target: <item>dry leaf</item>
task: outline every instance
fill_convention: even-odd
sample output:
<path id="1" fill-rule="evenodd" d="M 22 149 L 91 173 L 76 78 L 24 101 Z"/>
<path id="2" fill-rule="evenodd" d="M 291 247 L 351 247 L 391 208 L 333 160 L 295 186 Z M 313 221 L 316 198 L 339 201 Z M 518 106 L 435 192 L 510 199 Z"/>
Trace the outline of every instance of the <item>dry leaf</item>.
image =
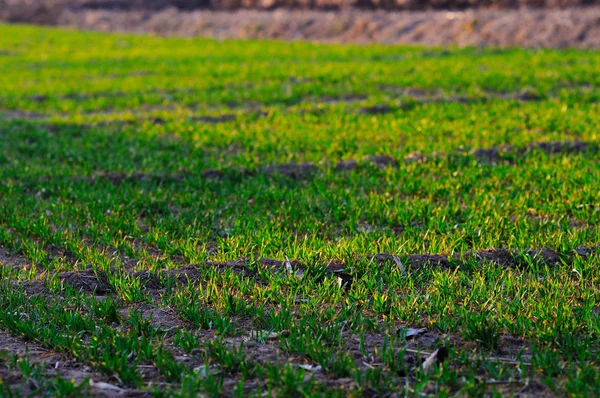
<path id="1" fill-rule="evenodd" d="M 440 364 L 448 357 L 448 349 L 444 347 L 440 347 L 440 348 L 436 350 L 423 362 L 422 367 L 423 371 L 427 373 L 432 370 L 435 363 Z"/>
<path id="2" fill-rule="evenodd" d="M 403 330 L 406 330 L 404 336 L 406 340 L 410 340 L 425 333 L 426 333 L 426 329 L 422 328 L 416 329 L 418 328 L 409 328 L 405 329 L 399 329 L 398 331 L 398 335 L 401 335 Z"/>
<path id="3" fill-rule="evenodd" d="M 406 268 L 401 261 L 397 256 L 392 256 L 392 258 L 395 263 L 402 274 L 403 275 L 407 275 Z"/>
<path id="4" fill-rule="evenodd" d="M 108 390 L 117 392 L 121 392 L 125 391 L 121 388 L 111 384 L 103 382 L 95 382 L 91 379 L 89 383 L 91 388 L 92 387 L 95 389 L 97 389 Z"/>
<path id="5" fill-rule="evenodd" d="M 302 368 L 311 372 L 318 372 L 322 370 L 322 368 L 320 365 L 302 364 L 303 365 L 298 365 L 298 367 Z"/>

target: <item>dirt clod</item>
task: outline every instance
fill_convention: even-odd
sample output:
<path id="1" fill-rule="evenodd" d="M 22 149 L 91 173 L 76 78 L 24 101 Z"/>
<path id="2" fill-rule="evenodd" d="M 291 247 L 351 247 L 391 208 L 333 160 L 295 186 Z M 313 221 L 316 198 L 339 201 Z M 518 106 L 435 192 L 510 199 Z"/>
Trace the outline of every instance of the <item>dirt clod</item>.
<path id="1" fill-rule="evenodd" d="M 526 151 L 539 150 L 548 154 L 570 153 L 583 152 L 590 148 L 590 144 L 586 142 L 578 141 L 555 141 L 553 142 L 540 142 L 529 145 L 526 149 Z"/>
<path id="2" fill-rule="evenodd" d="M 428 157 L 419 152 L 411 152 L 404 158 L 405 162 L 410 163 L 422 163 L 428 160 Z"/>
<path id="3" fill-rule="evenodd" d="M 369 162 L 370 162 L 377 166 L 381 168 L 393 167 L 397 167 L 398 165 L 397 161 L 393 157 L 385 155 L 373 155 L 368 158 Z"/>
<path id="4" fill-rule="evenodd" d="M 203 179 L 204 178 L 210 180 L 214 180 L 221 179 L 224 175 L 223 171 L 216 169 L 208 169 L 202 172 Z"/>
<path id="5" fill-rule="evenodd" d="M 419 268 L 429 266 L 433 266 L 445 268 L 450 268 L 452 265 L 452 263 L 447 256 L 436 254 L 425 254 L 421 255 L 413 254 L 409 256 L 409 264 L 413 267 Z"/>
<path id="6" fill-rule="evenodd" d="M 143 271 L 138 271 L 133 273 L 134 277 L 138 278 L 143 286 L 148 289 L 156 290 L 161 288 L 161 284 L 160 280 L 157 275 L 156 275 L 150 271 L 146 270 L 141 270 Z"/>
<path id="7" fill-rule="evenodd" d="M 472 156 L 479 161 L 486 163 L 496 163 L 501 160 L 505 154 L 513 150 L 512 146 L 499 146 L 501 147 L 484 148 L 480 148 L 472 151 Z"/>
<path id="8" fill-rule="evenodd" d="M 347 161 L 339 161 L 336 165 L 336 171 L 340 172 L 343 171 L 350 171 L 356 169 L 358 165 L 357 161 L 353 160 L 349 160 Z"/>
<path id="9" fill-rule="evenodd" d="M 65 284 L 69 285 L 77 290 L 90 293 L 101 294 L 109 293 L 111 289 L 107 276 L 102 271 L 98 270 L 95 271 L 89 267 L 86 271 L 72 271 L 59 273 L 58 278 Z"/>
<path id="10" fill-rule="evenodd" d="M 500 266 L 509 267 L 516 265 L 517 261 L 517 257 L 518 253 L 516 251 L 500 248 L 493 249 L 488 249 L 476 251 L 468 251 L 462 256 L 455 256 L 459 262 L 461 257 L 466 260 L 473 259 L 478 262 L 483 263 L 493 263 Z"/>
<path id="11" fill-rule="evenodd" d="M 388 105 L 376 105 L 372 106 L 363 107 L 359 110 L 361 114 L 371 115 L 375 115 L 389 113 L 393 111 L 392 107 Z"/>
<path id="12" fill-rule="evenodd" d="M 305 178 L 317 171 L 317 166 L 313 163 L 287 163 L 289 164 L 274 165 L 268 166 L 261 168 L 262 172 L 268 175 L 272 175 L 279 174 L 294 179 L 300 179 Z"/>
<path id="13" fill-rule="evenodd" d="M 235 120 L 236 118 L 237 117 L 233 114 L 221 114 L 223 115 L 213 116 L 203 116 L 195 117 L 191 120 L 207 123 L 213 124 L 226 122 Z"/>

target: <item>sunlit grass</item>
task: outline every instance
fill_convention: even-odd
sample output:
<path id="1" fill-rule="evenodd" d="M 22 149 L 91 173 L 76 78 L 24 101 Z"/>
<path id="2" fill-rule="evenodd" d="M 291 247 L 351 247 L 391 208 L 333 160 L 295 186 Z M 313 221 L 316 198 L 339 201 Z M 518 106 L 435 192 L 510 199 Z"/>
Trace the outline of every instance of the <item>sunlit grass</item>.
<path id="1" fill-rule="evenodd" d="M 397 391 L 410 395 L 544 394 L 591 396 L 599 393 L 599 229 L 600 168 L 597 159 L 599 145 L 600 55 L 591 51 L 455 49 L 373 46 L 337 46 L 300 43 L 223 41 L 100 34 L 20 26 L 0 26 L 0 245 L 1 249 L 0 328 L 74 358 L 107 375 L 115 375 L 121 387 L 146 389 L 160 395 L 188 396 L 199 391 L 211 395 L 384 395 Z M 24 380 L 43 379 L 48 391 L 84 393 L 85 388 L 45 373 L 27 360 L 6 356 L 7 370 L 20 372 Z M 421 361 L 441 346 L 450 353 L 442 365 L 424 369 Z M 581 146 L 553 151 L 539 142 L 580 142 Z M 406 328 L 425 328 L 428 334 L 405 340 Z M 498 148 L 493 160 L 477 150 Z M 355 161 L 357 166 L 341 171 L 340 161 Z M 142 367 L 157 369 L 155 378 L 147 378 Z M 168 321 L 154 318 L 169 313 Z"/>

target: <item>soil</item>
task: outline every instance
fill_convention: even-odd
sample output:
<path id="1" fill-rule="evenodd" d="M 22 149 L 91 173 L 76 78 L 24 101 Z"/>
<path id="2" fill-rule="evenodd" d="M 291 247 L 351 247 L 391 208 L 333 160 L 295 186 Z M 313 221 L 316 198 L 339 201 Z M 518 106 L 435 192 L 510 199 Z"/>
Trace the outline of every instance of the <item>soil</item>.
<path id="1" fill-rule="evenodd" d="M 121 388 L 111 383 L 118 383 L 109 377 L 93 371 L 87 366 L 71 357 L 46 349 L 35 343 L 26 341 L 22 338 L 15 337 L 0 329 L 0 346 L 2 350 L 20 358 L 28 358 L 32 363 L 43 365 L 48 375 L 56 375 L 58 372 L 63 379 L 72 380 L 75 384 L 79 384 L 89 378 L 89 392 L 96 397 L 143 397 L 150 396 L 152 394 L 138 390 Z M 17 396 L 25 396 L 37 389 L 35 380 L 24 380 L 21 372 L 14 372 L 7 369 L 4 364 L 0 364 L 0 378 L 5 386 L 18 393 Z"/>
<path id="2" fill-rule="evenodd" d="M 502 145 L 497 147 L 485 148 L 479 148 L 471 151 L 472 156 L 478 160 L 485 163 L 494 163 L 502 160 L 506 160 L 516 156 L 521 157 L 531 152 L 540 151 L 550 155 L 557 155 L 563 153 L 583 153 L 589 151 L 597 151 L 598 147 L 594 143 L 579 141 L 551 141 L 549 142 L 534 142 L 522 148 L 517 148 L 511 145 Z"/>
<path id="3" fill-rule="evenodd" d="M 305 178 L 310 175 L 317 171 L 316 165 L 312 163 L 287 163 L 289 164 L 272 165 L 261 168 L 261 171 L 265 174 L 269 175 L 273 175 L 280 174 L 293 179 L 300 179 Z"/>
<path id="4" fill-rule="evenodd" d="M 99 270 L 95 272 L 89 267 L 86 271 L 72 271 L 59 273 L 58 278 L 65 284 L 69 285 L 79 291 L 97 294 L 109 293 L 111 289 L 107 276 Z"/>
<path id="5" fill-rule="evenodd" d="M 514 163 L 515 159 L 522 158 L 532 152 L 540 151 L 550 155 L 557 155 L 569 153 L 577 153 L 596 152 L 600 149 L 596 144 L 582 141 L 552 141 L 550 142 L 535 142 L 521 148 L 510 145 L 503 145 L 487 148 L 477 148 L 470 151 L 458 150 L 450 154 L 438 153 L 427 156 L 419 152 L 412 152 L 404 157 L 404 164 L 418 163 L 418 164 L 433 160 L 459 156 L 471 156 L 482 164 L 494 164 L 502 162 Z M 243 177 L 251 177 L 260 174 L 267 176 L 284 176 L 293 180 L 308 180 L 319 173 L 320 168 L 311 162 L 299 163 L 293 163 L 276 164 L 265 166 L 255 170 L 243 168 L 231 169 L 207 169 L 202 172 L 202 177 L 207 180 L 221 180 L 229 178 L 237 180 Z M 101 171 L 97 171 L 90 177 L 82 178 L 91 185 L 103 180 L 115 186 L 119 186 L 125 183 L 135 183 L 147 181 L 154 183 L 176 184 L 184 182 L 186 173 L 168 174 L 132 173 Z M 338 161 L 331 166 L 339 173 L 360 169 L 363 164 L 370 164 L 380 168 L 399 167 L 398 159 L 388 155 L 372 155 L 363 159 L 361 164 L 355 160 Z"/>
<path id="6" fill-rule="evenodd" d="M 389 99 L 395 101 L 394 106 L 387 104 L 376 104 L 359 108 L 355 111 L 361 115 L 377 115 L 391 113 L 399 111 L 410 111 L 419 105 L 456 103 L 461 104 L 477 104 L 495 100 L 525 102 L 549 100 L 557 97 L 556 92 L 551 92 L 544 97 L 529 90 L 510 92 L 485 91 L 483 95 L 474 97 L 445 94 L 439 91 L 413 87 L 381 86 L 380 88 L 389 93 Z M 316 97 L 312 95 L 292 99 L 274 100 L 267 103 L 262 103 L 250 101 L 231 103 L 226 103 L 230 107 L 245 112 L 246 116 L 265 117 L 269 113 L 263 109 L 272 106 L 282 106 L 284 112 L 303 114 L 323 114 L 323 108 L 314 109 L 298 109 L 293 106 L 301 104 L 320 107 L 324 104 L 332 105 L 343 104 L 350 106 L 358 102 L 367 100 L 368 96 L 353 94 L 336 97 L 326 96 Z M 82 127 L 101 126 L 109 126 L 122 127 L 128 125 L 132 125 L 137 121 L 146 121 L 156 125 L 162 125 L 173 120 L 166 120 L 161 117 L 152 116 L 152 112 L 163 112 L 176 110 L 174 105 L 151 105 L 147 104 L 136 108 L 133 112 L 136 120 L 117 120 L 130 115 L 125 115 L 124 110 L 107 107 L 101 110 L 84 112 L 87 117 L 105 117 L 110 116 L 115 120 L 96 122 L 92 124 L 71 125 L 77 129 Z M 0 108 L 0 119 L 12 120 L 21 119 L 44 121 L 51 119 L 50 115 L 14 109 Z M 212 124 L 236 121 L 236 114 L 230 113 L 217 115 L 195 115 L 190 117 L 189 121 Z M 66 128 L 67 124 L 47 123 L 43 124 L 49 131 L 56 132 L 58 127 Z M 49 96 L 35 95 L 27 98 L 31 101 L 37 102 L 42 98 L 49 100 Z M 112 95 L 127 95 L 123 93 L 98 93 L 99 97 L 108 98 Z M 51 98 L 59 101 L 74 96 L 70 95 L 64 96 L 58 95 Z M 586 84 L 585 89 L 589 91 L 596 90 L 596 86 Z M 192 113 L 196 113 L 198 109 L 192 106 L 186 108 Z M 299 79 L 294 83 L 301 84 L 307 79 Z M 173 93 L 181 93 L 187 90 L 173 90 Z M 82 95 L 82 99 L 92 98 L 87 95 Z M 572 89 L 582 88 L 575 86 L 567 86 Z"/>
<path id="7" fill-rule="evenodd" d="M 39 113 L 31 112 L 22 110 L 6 109 L 0 108 L 0 119 L 11 120 L 23 119 L 32 120 L 40 120 L 46 118 L 46 116 Z"/>
<path id="8" fill-rule="evenodd" d="M 191 120 L 207 123 L 213 124 L 226 122 L 235 120 L 236 116 L 232 114 L 221 114 L 223 115 L 215 116 L 205 116 L 195 117 Z"/>
<path id="9" fill-rule="evenodd" d="M 24 257 L 20 255 L 12 253 L 0 247 L 0 265 L 7 268 L 26 269 L 30 262 Z"/>
<path id="10" fill-rule="evenodd" d="M 174 183 L 179 182 L 183 179 L 183 175 L 171 175 L 161 174 L 139 173 L 141 172 L 133 173 L 98 171 L 90 177 L 85 179 L 87 182 L 94 183 L 101 179 L 109 182 L 114 186 L 118 186 L 124 183 L 132 183 L 148 181 L 156 183 Z"/>
<path id="11" fill-rule="evenodd" d="M 398 165 L 397 161 L 393 157 L 385 155 L 373 155 L 368 158 L 369 162 L 381 168 L 393 167 L 397 167 Z"/>
<path id="12" fill-rule="evenodd" d="M 152 289 L 157 290 L 162 288 L 161 283 L 159 277 L 154 273 L 148 270 L 143 270 L 139 271 L 133 272 L 133 276 L 138 279 L 139 279 L 142 286 L 148 289 Z"/>
<path id="13" fill-rule="evenodd" d="M 254 10 L 219 11 L 205 9 L 186 11 L 189 7 L 172 8 L 143 7 L 140 2 L 97 1 L 95 6 L 85 7 L 84 0 L 41 0 L 25 2 L 14 0 L 0 0 L 8 4 L 0 9 L 0 21 L 68 26 L 84 29 L 104 31 L 119 31 L 184 36 L 201 36 L 213 38 L 303 40 L 343 43 L 367 43 L 443 45 L 512 47 L 516 46 L 558 48 L 572 47 L 585 48 L 600 48 L 600 8 L 598 0 L 574 1 L 569 3 L 586 4 L 590 7 L 561 9 L 549 8 L 527 9 L 472 9 L 464 11 L 439 11 L 393 12 L 385 10 L 347 9 L 339 11 L 278 9 L 274 11 Z M 369 4 L 411 4 L 410 10 L 417 4 L 439 4 L 443 8 L 452 7 L 462 1 L 399 2 L 374 2 L 367 0 Z M 269 4 L 269 9 L 281 1 L 251 2 L 247 4 Z M 235 4 L 234 0 L 214 4 Z M 488 1 L 488 5 L 500 5 L 500 2 Z M 537 5 L 551 4 L 542 0 Z M 124 8 L 118 4 L 134 4 Z M 519 5 L 533 4 L 519 1 Z M 329 10 L 336 1 L 330 1 Z M 479 1 L 474 4 L 482 4 L 487 2 Z M 466 5 L 474 2 L 461 2 Z"/>
<path id="14" fill-rule="evenodd" d="M 375 350 L 385 344 L 386 334 L 397 334 L 406 333 L 405 374 L 403 370 L 398 370 L 398 377 L 405 376 L 418 367 L 438 348 L 438 361 L 445 361 L 445 366 L 456 366 L 451 359 L 443 357 L 452 346 L 466 348 L 475 343 L 463 340 L 459 334 L 443 335 L 421 327 L 427 323 L 420 325 L 393 325 L 392 329 L 378 333 L 366 333 L 364 339 L 365 351 L 361 350 L 361 338 L 349 330 L 344 332 L 343 340 L 344 348 L 364 371 L 382 367 Z M 599 244 L 577 247 L 572 253 L 561 256 L 548 248 L 536 249 L 512 250 L 496 248 L 466 252 L 461 255 L 415 254 L 403 256 L 404 265 L 397 256 L 386 253 L 366 256 L 382 265 L 386 263 L 400 267 L 453 267 L 462 262 L 473 260 L 479 263 L 491 262 L 501 266 L 513 267 L 526 264 L 525 257 L 551 265 L 570 261 L 573 256 L 587 256 L 600 249 Z M 97 373 L 89 367 L 70 356 L 52 351 L 0 330 L 0 347 L 19 357 L 29 356 L 31 361 L 42 364 L 50 375 L 60 372 L 61 377 L 80 383 L 89 377 L 89 387 L 94 396 L 146 396 L 143 391 L 123 388 L 117 380 Z M 344 388 L 351 388 L 351 379 L 333 379 L 331 374 L 297 353 L 283 351 L 280 346 L 281 340 L 289 331 L 267 334 L 261 343 L 253 340 L 257 333 L 251 319 L 235 319 L 237 330 L 247 331 L 245 335 L 224 338 L 224 343 L 232 347 L 237 347 L 243 344 L 250 360 L 261 363 L 287 363 L 304 368 L 321 382 Z M 202 283 L 201 267 L 212 267 L 221 270 L 231 269 L 235 272 L 251 277 L 256 276 L 256 267 L 244 259 L 236 261 L 183 266 L 177 269 L 163 270 L 161 277 L 175 277 L 181 283 L 193 282 Z M 153 326 L 169 332 L 186 327 L 185 322 L 180 319 L 172 308 L 142 303 L 120 308 L 123 316 L 133 310 L 139 311 L 145 319 L 151 319 Z M 106 293 L 112 294 L 105 275 L 89 268 L 84 271 L 59 272 L 58 277 L 73 287 L 90 294 Z M 520 337 L 504 335 L 496 355 L 504 357 L 497 360 L 507 365 L 520 363 L 511 359 L 519 352 L 523 353 L 522 358 L 526 360 L 530 352 L 527 343 Z M 19 389 L 26 394 L 35 389 L 30 380 L 25 380 L 21 374 L 0 364 L 0 377 L 9 388 Z M 353 281 L 352 270 L 341 260 L 333 259 L 327 263 L 326 275 L 339 278 L 340 286 L 350 289 Z M 273 272 L 292 272 L 297 276 L 306 269 L 300 262 L 262 258 L 257 264 Z M 193 352 L 186 354 L 167 341 L 166 346 L 177 360 L 191 368 L 199 368 L 205 365 Z M 132 274 L 141 280 L 148 292 L 161 290 L 160 277 L 149 271 L 139 271 Z M 0 248 L 0 261 L 2 265 L 23 264 L 29 260 Z M 140 364 L 140 371 L 145 380 L 162 379 L 156 368 L 149 364 Z M 528 389 L 533 393 L 547 394 L 548 390 L 534 379 Z M 259 390 L 262 385 L 260 380 L 250 380 L 246 386 L 249 390 Z M 237 381 L 227 376 L 225 380 L 226 390 L 235 386 Z M 214 338 L 213 331 L 198 330 L 208 339 Z M 27 282 L 42 286 L 41 280 Z M 16 288 L 21 287 L 30 292 L 23 284 L 16 284 Z M 153 302 L 161 302 L 158 295 Z M 58 253 L 60 248 L 53 248 Z"/>
<path id="15" fill-rule="evenodd" d="M 592 149 L 592 144 L 587 142 L 577 141 L 556 141 L 552 142 L 541 142 L 532 144 L 527 147 L 525 151 L 528 152 L 528 151 L 539 150 L 548 154 L 573 153 L 584 152 L 589 149 Z"/>
<path id="16" fill-rule="evenodd" d="M 419 152 L 410 152 L 404 159 L 406 163 L 422 163 L 428 160 L 428 157 L 423 154 Z"/>
<path id="17" fill-rule="evenodd" d="M 355 160 L 350 160 L 346 161 L 339 161 L 336 165 L 336 170 L 337 172 L 346 171 L 350 171 L 356 169 L 358 164 Z"/>
<path id="18" fill-rule="evenodd" d="M 384 114 L 389 113 L 393 111 L 393 108 L 387 105 L 373 105 L 375 106 L 362 107 L 359 112 L 362 114 L 375 115 L 380 114 Z"/>

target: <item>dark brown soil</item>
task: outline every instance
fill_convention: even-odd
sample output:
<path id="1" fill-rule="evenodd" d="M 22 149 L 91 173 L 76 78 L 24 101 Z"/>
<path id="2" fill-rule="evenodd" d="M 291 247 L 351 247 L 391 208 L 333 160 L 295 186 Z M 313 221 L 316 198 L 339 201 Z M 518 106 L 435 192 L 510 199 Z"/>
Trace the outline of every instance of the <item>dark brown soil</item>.
<path id="1" fill-rule="evenodd" d="M 89 267 L 86 271 L 72 271 L 59 273 L 58 277 L 62 282 L 80 291 L 90 293 L 99 294 L 99 295 L 111 292 L 111 287 L 105 274 L 98 270 L 95 271 Z"/>
<path id="2" fill-rule="evenodd" d="M 530 264 L 539 264 L 553 266 L 572 262 L 574 256 L 586 257 L 600 249 L 600 244 L 589 246 L 580 246 L 571 253 L 559 254 L 547 248 L 522 250 L 498 248 L 470 251 L 454 255 L 434 254 L 412 254 L 396 256 L 388 253 L 380 253 L 376 255 L 366 255 L 366 260 L 375 260 L 382 265 L 389 263 L 398 267 L 401 272 L 406 272 L 407 267 L 418 268 L 438 268 L 453 269 L 461 265 L 474 264 L 481 266 L 488 263 L 507 268 L 526 268 Z M 205 267 L 217 268 L 222 271 L 229 270 L 249 278 L 258 278 L 257 268 L 246 259 L 240 259 L 235 261 L 221 262 L 212 262 L 196 265 L 188 265 L 161 273 L 161 278 L 174 278 L 178 284 L 201 283 L 203 276 L 201 269 Z M 258 265 L 276 273 L 288 273 L 297 277 L 302 277 L 308 268 L 300 261 L 294 260 L 280 260 L 265 258 L 258 260 Z M 342 288 L 350 289 L 355 277 L 345 263 L 336 259 L 332 259 L 327 263 L 325 276 L 335 277 Z M 160 290 L 161 286 L 156 276 L 152 276 L 152 282 L 146 284 L 147 290 Z M 141 277 L 142 273 L 134 274 Z"/>
<path id="3" fill-rule="evenodd" d="M 405 162 L 410 163 L 422 163 L 428 160 L 428 157 L 419 152 L 412 152 L 409 154 L 404 158 Z"/>
<path id="4" fill-rule="evenodd" d="M 31 363 L 42 365 L 50 377 L 59 373 L 64 380 L 71 380 L 76 384 L 82 383 L 89 377 L 88 391 L 96 397 L 150 397 L 150 393 L 132 389 L 125 389 L 118 386 L 119 382 L 109 377 L 93 371 L 88 367 L 68 356 L 46 349 L 35 343 L 26 341 L 21 338 L 15 337 L 0 329 L 0 349 L 20 358 L 28 358 Z M 5 386 L 16 392 L 21 396 L 26 396 L 36 389 L 36 380 L 26 380 L 21 372 L 10 371 L 0 364 L 0 377 Z"/>
<path id="5" fill-rule="evenodd" d="M 336 165 L 336 170 L 337 172 L 346 171 L 350 171 L 356 169 L 358 165 L 357 161 L 353 160 L 349 160 L 347 161 L 339 161 Z"/>
<path id="6" fill-rule="evenodd" d="M 387 105 L 372 105 L 374 106 L 362 107 L 359 111 L 360 113 L 370 115 L 375 115 L 389 113 L 393 111 L 393 108 Z"/>
<path id="7" fill-rule="evenodd" d="M 473 151 L 472 152 L 473 157 L 482 162 L 489 163 L 495 163 L 499 161 L 503 158 L 503 155 L 507 153 L 512 151 L 513 147 L 499 147 L 495 148 L 480 148 Z"/>
<path id="8" fill-rule="evenodd" d="M 203 179 L 204 178 L 209 180 L 222 179 L 224 175 L 223 171 L 216 169 L 209 169 L 202 172 Z"/>
<path id="9" fill-rule="evenodd" d="M 478 160 L 487 163 L 495 163 L 502 160 L 510 160 L 516 156 L 521 157 L 531 152 L 540 151 L 550 155 L 556 155 L 566 153 L 583 153 L 587 151 L 598 151 L 598 145 L 589 142 L 575 141 L 552 141 L 550 142 L 536 142 L 528 145 L 522 148 L 518 148 L 511 145 L 503 145 L 496 147 L 475 149 L 470 153 Z"/>
<path id="10" fill-rule="evenodd" d="M 48 244 L 43 248 L 48 254 L 48 260 L 51 261 L 55 259 L 64 259 L 67 263 L 75 264 L 78 260 L 75 254 L 70 250 L 66 248 L 56 247 L 58 246 Z"/>
<path id="11" fill-rule="evenodd" d="M 213 116 L 201 116 L 192 118 L 192 120 L 207 123 L 213 124 L 227 122 L 232 121 L 236 119 L 236 116 L 232 114 L 221 114 L 223 115 Z"/>
<path id="12" fill-rule="evenodd" d="M 425 359 L 437 349 L 440 362 L 449 367 L 458 366 L 445 354 L 453 347 L 459 347 L 476 356 L 479 352 L 475 342 L 465 342 L 458 334 L 446 335 L 427 329 L 427 323 L 419 325 L 388 325 L 377 333 L 365 333 L 362 351 L 360 336 L 348 329 L 344 331 L 342 342 L 344 351 L 348 352 L 362 370 L 379 368 L 383 366 L 377 352 L 388 341 L 390 334 L 399 335 L 406 332 L 404 364 L 405 369 L 398 371 L 399 382 L 424 363 Z M 587 256 L 600 248 L 596 245 L 577 247 L 573 253 L 562 255 L 546 248 L 521 250 L 497 249 L 470 251 L 459 255 L 423 254 L 401 255 L 402 260 L 393 254 L 383 253 L 366 257 L 383 265 L 387 263 L 397 266 L 404 272 L 405 262 L 407 267 L 454 267 L 462 262 L 493 263 L 502 266 L 512 267 L 526 264 L 529 260 L 554 265 L 564 261 L 568 262 L 572 256 Z M 12 353 L 23 357 L 27 346 L 32 360 L 45 366 L 50 374 L 59 370 L 62 377 L 80 382 L 90 377 L 90 391 L 97 396 L 145 396 L 142 391 L 122 388 L 118 381 L 108 376 L 99 375 L 83 364 L 65 355 L 59 354 L 0 331 L 0 346 Z M 332 386 L 350 388 L 352 379 L 339 379 L 306 358 L 293 352 L 285 352 L 281 346 L 290 331 L 274 333 L 266 332 L 260 342 L 255 341 L 256 331 L 251 319 L 235 319 L 236 328 L 246 334 L 223 338 L 224 343 L 231 347 L 243 346 L 249 360 L 260 363 L 286 363 L 305 368 L 315 379 Z M 257 265 L 273 272 L 291 272 L 299 276 L 307 269 L 300 262 L 264 258 L 251 265 L 247 259 L 218 263 L 213 262 L 199 265 L 189 265 L 160 273 L 160 277 L 174 277 L 181 283 L 193 282 L 202 284 L 202 267 L 233 271 L 249 277 L 256 276 Z M 154 304 L 139 303 L 120 310 L 123 316 L 134 310 L 140 312 L 145 319 L 151 319 L 153 326 L 165 331 L 167 337 L 172 331 L 186 326 L 173 309 L 156 305 L 161 299 L 157 294 Z M 58 276 L 64 283 L 87 293 L 111 293 L 105 274 L 88 269 L 84 271 L 61 272 Z M 521 337 L 502 335 L 501 342 L 495 355 L 504 356 L 498 360 L 506 365 L 520 363 L 511 359 L 521 352 L 525 362 L 530 349 Z M 350 290 L 353 280 L 352 270 L 341 260 L 333 259 L 326 264 L 326 276 L 339 278 L 340 286 Z M 176 347 L 170 346 L 167 338 L 167 347 L 180 362 L 191 368 L 203 366 L 204 362 L 192 352 L 186 355 Z M 140 271 L 131 274 L 141 280 L 147 290 L 161 290 L 159 275 L 148 271 Z M 17 387 L 27 381 L 17 372 L 9 370 L 0 363 L 0 376 L 6 385 Z M 155 380 L 160 377 L 153 365 L 147 364 L 141 372 L 146 380 Z M 533 379 L 531 386 L 525 385 L 529 393 L 547 394 L 546 388 Z M 260 380 L 245 380 L 248 392 L 264 388 Z M 225 390 L 234 387 L 238 381 L 226 375 Z M 214 331 L 200 331 L 206 339 L 214 339 Z M 0 248 L 0 259 L 15 257 Z"/>
<path id="13" fill-rule="evenodd" d="M 22 289 L 26 295 L 31 297 L 36 296 L 45 296 L 50 293 L 45 284 L 43 280 L 39 279 L 28 281 L 19 281 L 13 282 L 14 289 Z"/>
<path id="14" fill-rule="evenodd" d="M 541 142 L 532 144 L 528 146 L 525 150 L 525 152 L 536 150 L 539 150 L 548 154 L 572 153 L 583 152 L 589 149 L 592 149 L 593 145 L 587 142 L 577 141 L 557 141 L 553 142 Z"/>
<path id="15" fill-rule="evenodd" d="M 579 153 L 596 152 L 600 149 L 596 143 L 577 141 L 553 141 L 551 142 L 536 142 L 523 147 L 518 147 L 510 145 L 502 145 L 495 147 L 474 149 L 470 151 L 458 150 L 450 154 L 440 153 L 435 153 L 428 156 L 419 152 L 412 152 L 404 157 L 404 164 L 425 162 L 438 159 L 469 156 L 484 164 L 494 164 L 502 162 L 512 164 L 516 160 L 536 151 L 540 151 L 550 155 L 573 154 Z M 204 179 L 209 180 L 220 180 L 230 178 L 236 180 L 260 175 L 273 176 L 284 176 L 294 180 L 304 180 L 312 178 L 319 173 L 319 168 L 312 162 L 297 163 L 278 164 L 265 166 L 255 170 L 241 168 L 233 169 L 207 169 L 201 172 Z M 170 184 L 181 184 L 189 174 L 184 172 L 173 174 L 131 173 L 103 171 L 98 171 L 88 178 L 82 179 L 92 184 L 98 181 L 107 181 L 116 187 L 126 183 L 148 182 Z M 371 155 L 360 163 L 355 160 L 340 161 L 332 165 L 334 172 L 345 172 L 359 169 L 367 170 L 361 166 L 369 163 L 380 168 L 399 167 L 398 159 L 388 155 Z"/>
<path id="16" fill-rule="evenodd" d="M 149 320 L 152 326 L 163 331 L 170 331 L 177 328 L 182 328 L 186 326 L 183 321 L 178 318 L 176 311 L 169 307 L 156 308 L 156 307 L 150 304 L 143 304 L 121 309 L 119 316 L 126 317 L 133 311 L 139 312 L 145 320 Z"/>
<path id="17" fill-rule="evenodd" d="M 31 261 L 24 257 L 18 254 L 12 253 L 1 247 L 0 248 L 0 266 L 11 268 L 15 268 L 22 269 L 27 266 L 31 265 Z"/>
<path id="18" fill-rule="evenodd" d="M 267 175 L 280 174 L 293 179 L 300 179 L 305 178 L 309 176 L 317 171 L 317 166 L 313 163 L 287 163 L 289 164 L 274 165 L 268 166 L 261 168 L 261 171 Z"/>
<path id="19" fill-rule="evenodd" d="M 368 161 L 379 167 L 383 168 L 390 167 L 396 167 L 398 166 L 398 162 L 393 157 L 385 155 L 373 155 L 368 158 Z"/>
<path id="20" fill-rule="evenodd" d="M 91 176 L 88 180 L 93 183 L 100 180 L 104 180 L 110 182 L 113 186 L 118 186 L 124 183 L 151 181 L 157 183 L 169 183 L 180 182 L 184 176 L 180 175 L 175 175 L 159 174 L 135 172 L 134 173 L 99 171 Z"/>
<path id="21" fill-rule="evenodd" d="M 0 108 L 0 119 L 11 120 L 21 119 L 34 120 L 40 120 L 48 117 L 39 113 L 21 110 L 8 109 L 4 109 Z"/>
<path id="22" fill-rule="evenodd" d="M 138 271 L 133 273 L 134 277 L 139 279 L 143 287 L 150 289 L 157 290 L 161 288 L 161 283 L 159 277 L 155 274 L 150 271 L 146 270 L 141 270 L 143 271 Z"/>

